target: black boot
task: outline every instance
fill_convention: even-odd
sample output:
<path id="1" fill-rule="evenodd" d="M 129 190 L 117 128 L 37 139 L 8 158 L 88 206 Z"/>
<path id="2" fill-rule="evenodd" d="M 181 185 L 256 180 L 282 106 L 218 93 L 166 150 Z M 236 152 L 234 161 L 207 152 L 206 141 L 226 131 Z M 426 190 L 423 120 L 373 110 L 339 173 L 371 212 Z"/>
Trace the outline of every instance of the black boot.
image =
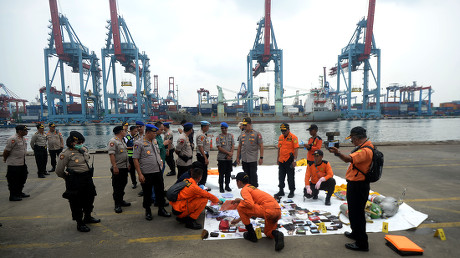
<path id="1" fill-rule="evenodd" d="M 294 192 L 293 190 L 291 191 L 290 191 L 289 195 L 288 193 L 288 198 L 293 198 L 294 196 Z"/>
<path id="2" fill-rule="evenodd" d="M 168 176 L 172 176 L 176 175 L 176 172 L 174 171 L 175 172 L 171 171 L 165 175 Z"/>
<path id="3" fill-rule="evenodd" d="M 164 208 L 165 207 L 160 207 L 158 210 L 158 216 L 167 217 L 171 217 L 171 214 L 167 212 Z"/>
<path id="4" fill-rule="evenodd" d="M 253 224 L 248 224 L 250 225 L 245 225 L 245 227 L 247 231 L 243 233 L 244 239 L 248 240 L 252 242 L 257 242 L 258 240 L 256 234 L 252 225 Z"/>
<path id="5" fill-rule="evenodd" d="M 280 197 L 285 196 L 284 190 L 280 188 L 279 192 L 274 195 L 275 199 L 276 198 Z"/>
<path id="6" fill-rule="evenodd" d="M 86 224 L 81 221 L 79 222 L 77 222 L 77 230 L 80 232 L 89 232 L 90 230 L 90 229 Z"/>
<path id="7" fill-rule="evenodd" d="M 278 251 L 282 250 L 284 247 L 284 235 L 283 233 L 278 231 L 279 230 L 273 230 L 272 233 L 273 237 L 274 235 L 275 243 L 275 250 Z"/>
<path id="8" fill-rule="evenodd" d="M 219 185 L 220 193 L 224 193 L 225 192 L 224 188 L 222 184 Z"/>
<path id="9" fill-rule="evenodd" d="M 153 219 L 152 215 L 151 210 L 150 208 L 146 208 L 145 211 L 145 219 L 149 221 L 151 221 Z"/>
<path id="10" fill-rule="evenodd" d="M 89 214 L 85 214 L 83 222 L 87 224 L 99 223 L 102 221 L 99 219 L 97 219 L 93 217 Z"/>
<path id="11" fill-rule="evenodd" d="M 225 188 L 225 190 L 230 192 L 233 190 L 229 187 L 228 183 Z"/>
<path id="12" fill-rule="evenodd" d="M 326 206 L 330 206 L 331 205 L 330 196 L 328 196 L 327 198 L 326 196 L 325 204 Z"/>
<path id="13" fill-rule="evenodd" d="M 202 229 L 202 225 L 197 223 L 196 220 L 189 217 L 186 217 L 185 223 L 185 227 L 190 229 L 197 230 Z"/>

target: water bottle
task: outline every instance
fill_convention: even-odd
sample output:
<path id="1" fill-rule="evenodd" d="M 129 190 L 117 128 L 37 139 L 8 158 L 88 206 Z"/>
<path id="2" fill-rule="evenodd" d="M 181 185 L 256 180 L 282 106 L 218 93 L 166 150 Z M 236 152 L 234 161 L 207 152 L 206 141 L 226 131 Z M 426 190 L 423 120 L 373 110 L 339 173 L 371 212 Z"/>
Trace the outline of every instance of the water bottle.
<path id="1" fill-rule="evenodd" d="M 306 149 L 306 148 L 302 139 L 300 142 L 301 147 L 302 146 L 303 146 L 305 147 L 303 147 L 305 151 Z"/>

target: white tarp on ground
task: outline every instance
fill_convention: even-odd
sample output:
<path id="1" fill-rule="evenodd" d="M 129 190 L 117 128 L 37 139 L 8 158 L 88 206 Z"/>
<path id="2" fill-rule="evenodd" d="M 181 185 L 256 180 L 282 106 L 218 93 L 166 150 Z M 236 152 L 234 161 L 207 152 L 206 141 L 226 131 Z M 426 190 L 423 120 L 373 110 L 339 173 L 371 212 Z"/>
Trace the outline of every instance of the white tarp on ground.
<path id="1" fill-rule="evenodd" d="M 405 230 L 416 227 L 422 223 L 429 216 L 415 210 L 408 205 L 404 203 L 400 206 L 396 215 L 387 219 L 374 219 L 372 223 L 367 223 L 366 228 L 367 232 L 382 232 L 382 228 L 383 222 L 387 222 L 389 231 Z M 304 182 L 306 167 L 296 167 L 295 172 L 295 176 L 296 188 L 295 195 L 292 199 L 294 203 L 301 207 L 312 211 L 316 210 L 322 213 L 328 212 L 337 216 L 340 210 L 340 205 L 346 202 L 339 199 L 333 196 L 331 199 L 331 206 L 324 206 L 325 192 L 321 191 L 317 200 L 308 199 L 304 201 L 303 194 Z M 259 186 L 258 188 L 272 195 L 278 192 L 278 165 L 266 166 L 258 166 L 258 178 Z M 219 231 L 219 222 L 216 218 L 212 218 L 207 211 L 204 223 L 204 228 L 209 232 L 219 232 L 219 236 L 217 237 L 209 237 L 209 240 L 243 238 L 243 232 L 229 233 L 223 233 Z M 209 175 L 207 181 L 207 186 L 211 188 L 211 193 L 220 198 L 232 199 L 241 198 L 239 189 L 237 188 L 235 180 L 231 180 L 232 197 L 230 197 L 227 191 L 224 195 L 219 192 L 218 179 L 218 175 Z M 308 217 L 290 217 L 287 209 L 291 205 L 283 203 L 287 198 L 289 191 L 286 179 L 285 191 L 286 195 L 279 203 L 287 208 L 282 208 L 282 217 L 278 222 L 280 225 L 292 223 L 292 219 L 302 219 L 308 221 Z M 328 230 L 327 233 L 321 233 L 315 235 L 336 234 L 342 234 L 346 231 L 351 231 L 349 226 L 344 224 L 342 228 L 337 230 L 332 231 Z M 346 180 L 334 175 L 337 185 L 346 184 Z M 284 236 L 296 235 L 295 232 L 289 234 L 285 228 L 278 229 L 286 235 Z M 242 171 L 241 166 L 233 169 L 232 176 Z M 348 222 L 348 219 L 342 215 L 340 217 L 343 222 Z M 313 235 L 308 229 L 305 235 Z M 254 224 L 258 221 L 250 220 Z M 391 196 L 397 199 L 400 196 Z M 242 224 L 238 226 L 245 228 Z M 230 216 L 235 215 L 230 212 Z"/>

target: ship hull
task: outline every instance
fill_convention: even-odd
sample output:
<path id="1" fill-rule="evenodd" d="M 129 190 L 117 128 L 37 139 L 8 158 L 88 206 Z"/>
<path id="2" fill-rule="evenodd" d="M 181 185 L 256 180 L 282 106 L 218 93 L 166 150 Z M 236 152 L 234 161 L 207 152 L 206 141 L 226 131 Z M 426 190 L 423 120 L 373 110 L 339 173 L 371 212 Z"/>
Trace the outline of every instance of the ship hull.
<path id="1" fill-rule="evenodd" d="M 253 123 L 280 123 L 284 122 L 288 123 L 299 122 L 314 122 L 329 121 L 333 121 L 337 120 L 340 115 L 340 112 L 330 111 L 315 111 L 310 113 L 302 115 L 284 115 L 280 116 L 272 115 L 266 115 L 260 116 L 256 114 L 252 115 L 251 119 Z M 244 116 L 218 116 L 194 115 L 190 113 L 184 112 L 167 112 L 171 119 L 178 123 L 184 120 L 188 122 L 197 122 L 205 120 L 211 123 L 215 124 L 223 122 L 234 124 L 241 122 Z"/>

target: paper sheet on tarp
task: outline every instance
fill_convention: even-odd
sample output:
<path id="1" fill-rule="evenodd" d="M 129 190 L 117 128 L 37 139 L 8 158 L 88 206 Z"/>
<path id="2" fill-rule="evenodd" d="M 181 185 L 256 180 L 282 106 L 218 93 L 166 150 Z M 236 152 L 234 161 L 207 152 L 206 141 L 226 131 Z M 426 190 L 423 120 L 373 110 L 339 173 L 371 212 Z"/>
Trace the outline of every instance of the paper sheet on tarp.
<path id="1" fill-rule="evenodd" d="M 406 230 L 420 225 L 428 216 L 428 215 L 415 210 L 405 203 L 400 206 L 397 214 L 391 218 L 385 219 L 374 219 L 372 223 L 366 223 L 366 232 L 382 232 L 382 222 L 388 222 L 389 231 Z M 294 203 L 301 207 L 311 211 L 316 210 L 323 212 L 327 212 L 337 216 L 340 210 L 340 205 L 346 202 L 333 197 L 331 199 L 331 206 L 324 206 L 325 196 L 325 191 L 320 191 L 318 200 L 307 199 L 304 202 L 303 195 L 304 182 L 306 167 L 296 167 L 295 172 L 295 177 L 296 189 L 295 195 L 292 199 Z M 267 166 L 263 165 L 258 167 L 258 173 L 259 189 L 273 195 L 278 192 L 278 165 Z M 282 217 L 278 223 L 283 224 L 292 223 L 292 219 L 308 219 L 308 216 L 291 218 L 288 211 L 289 205 L 282 202 L 288 199 L 283 197 L 280 204 L 285 207 L 282 210 Z M 209 175 L 207 181 L 207 186 L 213 190 L 210 192 L 219 198 L 225 198 L 219 191 L 218 176 Z M 218 222 L 215 215 L 213 219 L 206 214 L 204 224 L 204 228 L 210 232 L 218 232 L 219 220 Z M 239 232 L 234 233 L 219 233 L 219 237 L 209 237 L 208 240 L 242 238 L 243 234 Z M 334 234 L 342 234 L 346 231 L 350 231 L 350 227 L 345 225 L 340 229 L 314 235 Z M 237 188 L 235 180 L 231 180 L 230 185 L 234 198 L 240 197 L 240 190 Z M 337 185 L 346 184 L 344 179 L 335 175 L 334 177 L 336 181 Z M 234 167 L 232 174 L 236 175 L 237 173 L 242 172 L 242 166 Z M 221 215 L 230 218 L 239 217 L 235 209 L 235 213 Z M 283 228 L 278 229 L 287 236 L 292 236 Z M 341 214 L 341 218 L 345 223 L 349 220 Z M 306 235 L 313 235 L 307 230 Z M 285 191 L 289 189 L 286 182 Z M 303 235 L 295 235 L 294 232 L 293 236 L 305 236 Z M 255 223 L 258 221 L 250 220 Z M 399 196 L 392 196 L 397 198 Z"/>

